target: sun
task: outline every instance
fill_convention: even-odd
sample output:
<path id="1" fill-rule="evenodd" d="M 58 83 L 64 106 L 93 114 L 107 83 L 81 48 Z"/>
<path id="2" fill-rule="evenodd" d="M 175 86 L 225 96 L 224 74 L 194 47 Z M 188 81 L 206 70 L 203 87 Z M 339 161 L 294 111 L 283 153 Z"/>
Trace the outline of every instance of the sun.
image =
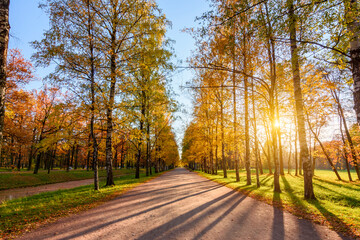
<path id="1" fill-rule="evenodd" d="M 275 120 L 274 126 L 276 127 L 274 128 L 279 128 L 280 126 L 280 121 L 279 120 Z"/>

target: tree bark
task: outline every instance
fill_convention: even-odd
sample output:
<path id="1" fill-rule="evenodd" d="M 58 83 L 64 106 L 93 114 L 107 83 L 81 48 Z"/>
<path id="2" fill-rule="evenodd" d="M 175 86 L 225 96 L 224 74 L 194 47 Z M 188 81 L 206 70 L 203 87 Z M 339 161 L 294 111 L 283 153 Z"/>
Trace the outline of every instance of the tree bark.
<path id="1" fill-rule="evenodd" d="M 354 101 L 354 107 L 356 114 L 357 118 L 357 122 L 360 126 L 360 20 L 359 11 L 358 0 L 344 0 L 345 10 L 345 17 L 347 24 L 347 28 L 351 35 L 350 44 L 350 55 L 354 87 L 353 91 Z"/>
<path id="2" fill-rule="evenodd" d="M 227 178 L 227 165 L 225 157 L 225 145 L 224 120 L 224 109 L 222 96 L 223 94 L 223 83 L 221 86 L 220 106 L 221 114 L 221 121 L 220 125 L 221 129 L 221 135 L 222 153 L 222 162 L 223 174 L 224 178 Z"/>
<path id="3" fill-rule="evenodd" d="M 116 52 L 117 52 L 116 40 L 117 32 L 117 22 L 118 24 L 117 13 L 118 13 L 116 3 L 111 2 L 113 10 L 112 23 L 111 41 L 110 70 L 110 87 L 109 98 L 107 104 L 107 124 L 106 147 L 106 163 L 107 177 L 106 186 L 111 186 L 115 185 L 113 178 L 112 165 L 113 158 L 112 149 L 112 145 L 113 123 L 113 113 L 115 93 L 117 75 L 116 73 L 117 67 L 116 62 L 117 56 Z"/>
<path id="4" fill-rule="evenodd" d="M 236 49 L 235 32 L 236 34 L 235 26 L 233 26 L 234 31 L 233 34 L 233 64 L 232 82 L 233 84 L 233 134 L 234 154 L 234 158 L 236 177 L 236 182 L 240 182 L 239 169 L 238 151 L 237 129 L 237 110 L 236 91 L 236 75 L 235 71 L 236 57 Z"/>
<path id="5" fill-rule="evenodd" d="M 340 114 L 340 131 L 343 144 L 343 146 L 344 158 L 347 171 L 349 180 L 350 182 L 352 181 L 352 177 L 351 175 L 349 163 L 348 158 L 349 160 L 349 155 L 347 150 L 346 147 L 346 143 L 345 138 L 343 133 L 342 124 L 342 118 Z"/>
<path id="6" fill-rule="evenodd" d="M 360 172 L 357 159 L 357 155 L 355 149 L 347 124 L 346 120 L 340 100 L 336 92 L 337 91 L 332 91 L 334 97 L 338 105 L 338 112 L 343 123 L 344 128 L 348 143 L 349 144 L 351 153 L 353 160 L 354 167 L 356 171 L 359 181 L 360 179 Z"/>
<path id="7" fill-rule="evenodd" d="M 91 93 L 91 111 L 90 130 L 90 134 L 92 139 L 93 149 L 93 156 L 92 154 L 94 177 L 94 189 L 99 190 L 98 164 L 98 146 L 95 131 L 95 107 L 96 103 L 95 96 L 95 59 L 94 54 L 93 31 L 93 23 L 90 8 L 90 0 L 87 0 L 88 22 L 89 47 L 90 53 L 90 68 L 91 66 L 90 75 L 90 79 L 91 87 L 90 85 Z"/>
<path id="8" fill-rule="evenodd" d="M 8 45 L 9 39 L 10 24 L 9 23 L 9 10 L 10 0 L 0 0 L 0 158 L 1 158 L 3 138 L 4 119 L 5 115 L 5 100 L 6 82 L 6 78 L 7 78 L 6 74 Z"/>
<path id="9" fill-rule="evenodd" d="M 257 124 L 256 119 L 255 104 L 254 85 L 253 80 L 251 83 L 252 97 L 253 123 L 255 147 L 255 152 L 256 170 L 256 183 L 258 188 L 260 187 L 259 172 L 259 168 L 260 166 L 259 161 L 260 163 L 259 156 L 259 151 L 257 133 Z"/>
<path id="10" fill-rule="evenodd" d="M 309 156 L 306 135 L 304 114 L 302 93 L 301 86 L 300 70 L 298 53 L 296 33 L 296 19 L 293 0 L 288 0 L 289 29 L 291 54 L 291 61 L 293 76 L 294 94 L 296 106 L 296 114 L 297 118 L 299 139 L 300 147 L 300 160 L 303 164 L 304 176 L 304 199 L 315 199 L 315 195 L 313 189 L 313 184 L 312 179 L 313 177 L 311 163 Z"/>

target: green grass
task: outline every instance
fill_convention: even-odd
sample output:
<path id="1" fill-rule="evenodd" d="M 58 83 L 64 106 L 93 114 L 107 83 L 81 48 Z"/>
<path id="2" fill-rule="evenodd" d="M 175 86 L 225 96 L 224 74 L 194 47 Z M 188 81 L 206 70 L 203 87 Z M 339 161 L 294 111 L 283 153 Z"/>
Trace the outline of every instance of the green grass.
<path id="1" fill-rule="evenodd" d="M 218 171 L 218 175 L 214 175 L 198 172 L 199 174 L 212 180 L 244 193 L 252 197 L 284 209 L 300 217 L 310 219 L 315 222 L 325 225 L 337 231 L 360 238 L 360 180 L 350 183 L 346 181 L 337 181 L 334 173 L 329 170 L 316 170 L 314 179 L 313 180 L 314 190 L 317 200 L 306 201 L 303 197 L 304 192 L 303 187 L 303 177 L 286 174 L 280 177 L 280 181 L 282 193 L 278 194 L 273 192 L 273 175 L 265 174 L 260 176 L 261 188 L 256 188 L 256 175 L 252 172 L 252 185 L 246 186 L 246 175 L 245 171 L 240 171 L 240 182 L 236 182 L 235 171 L 228 171 L 228 179 L 223 179 L 222 171 Z M 340 172 L 342 179 L 347 179 L 347 174 L 344 170 Z M 353 173 L 353 179 L 357 179 Z"/>
<path id="2" fill-rule="evenodd" d="M 33 174 L 32 172 L 19 172 L 15 171 L 6 173 L 0 173 L 0 190 L 15 188 L 35 186 L 53 183 L 65 182 L 69 181 L 78 180 L 88 179 L 93 178 L 93 171 L 79 170 L 72 170 L 68 172 L 61 170 L 56 170 L 58 171 L 53 171 L 48 174 L 47 171 L 41 171 L 37 174 Z M 122 175 L 134 173 L 134 169 L 124 169 L 118 170 L 113 170 L 113 175 Z M 106 177 L 106 170 L 99 170 L 99 177 Z"/>
<path id="3" fill-rule="evenodd" d="M 43 193 L 36 195 L 4 202 L 0 206 L 0 239 L 4 238 L 13 237 L 27 230 L 33 229 L 43 223 L 52 222 L 61 217 L 97 206 L 101 203 L 111 199 L 116 196 L 133 187 L 154 177 L 160 174 L 155 174 L 150 177 L 146 177 L 142 173 L 140 179 L 136 179 L 131 175 L 125 175 L 121 177 L 115 178 L 115 187 L 104 187 L 105 183 L 104 181 L 99 182 L 101 187 L 100 191 L 94 191 L 92 185 L 83 186 L 71 189 L 63 190 L 52 192 Z"/>

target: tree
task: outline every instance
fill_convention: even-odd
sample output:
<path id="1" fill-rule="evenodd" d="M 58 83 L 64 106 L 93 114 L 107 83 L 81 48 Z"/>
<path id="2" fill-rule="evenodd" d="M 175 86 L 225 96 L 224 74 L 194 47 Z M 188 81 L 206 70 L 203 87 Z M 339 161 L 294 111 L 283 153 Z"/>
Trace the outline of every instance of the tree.
<path id="1" fill-rule="evenodd" d="M 1 0 L 0 3 L 0 158 L 1 158 L 3 135 L 4 124 L 5 110 L 5 98 L 7 71 L 7 57 L 8 51 L 9 33 L 10 29 L 9 18 L 9 10 L 10 0 Z"/>
<path id="2" fill-rule="evenodd" d="M 47 66 L 51 63 L 55 63 L 56 67 L 55 72 L 49 75 L 49 79 L 59 84 L 63 84 L 74 91 L 87 105 L 91 113 L 90 120 L 90 134 L 93 146 L 92 156 L 94 175 L 94 184 L 95 190 L 99 190 L 98 175 L 98 144 L 95 133 L 96 111 L 97 101 L 96 97 L 97 91 L 97 83 L 98 77 L 96 73 L 99 67 L 100 58 L 100 53 L 96 47 L 98 43 L 95 37 L 98 33 L 98 28 L 96 25 L 96 16 L 93 10 L 93 5 L 95 1 L 89 0 L 84 0 L 75 2 L 68 0 L 48 0 L 41 6 L 50 14 L 50 29 L 45 33 L 43 41 L 34 41 L 33 45 L 38 52 L 33 56 L 37 61 L 37 66 Z M 90 88 L 90 92 L 85 91 Z"/>
<path id="3" fill-rule="evenodd" d="M 315 199 L 313 188 L 312 179 L 312 172 L 311 161 L 309 157 L 306 135 L 305 123 L 303 101 L 301 87 L 301 82 L 299 60 L 298 49 L 297 45 L 296 18 L 294 10 L 294 0 L 288 0 L 287 4 L 288 8 L 289 26 L 290 44 L 291 54 L 291 60 L 293 76 L 294 91 L 294 95 L 296 107 L 296 112 L 298 128 L 298 133 L 300 148 L 300 159 L 302 160 L 304 173 L 304 195 L 305 199 Z"/>

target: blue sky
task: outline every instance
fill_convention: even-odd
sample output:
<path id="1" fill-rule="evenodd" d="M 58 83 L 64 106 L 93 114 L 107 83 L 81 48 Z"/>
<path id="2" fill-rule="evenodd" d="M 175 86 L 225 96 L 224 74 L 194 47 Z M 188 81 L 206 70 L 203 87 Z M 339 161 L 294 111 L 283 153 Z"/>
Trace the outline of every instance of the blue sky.
<path id="1" fill-rule="evenodd" d="M 9 48 L 17 48 L 21 50 L 25 58 L 29 59 L 34 52 L 34 50 L 29 43 L 35 40 L 41 40 L 43 33 L 48 27 L 48 17 L 38 6 L 39 0 L 12 0 L 10 6 L 10 15 L 11 33 Z M 168 30 L 168 37 L 175 41 L 174 48 L 176 56 L 175 62 L 182 60 L 185 66 L 185 60 L 191 55 L 191 52 L 194 48 L 194 40 L 186 33 L 180 31 L 187 27 L 196 27 L 195 18 L 208 10 L 208 0 L 157 0 L 159 6 L 167 17 L 172 23 L 172 28 Z M 183 85 L 192 78 L 192 72 L 187 70 L 179 73 L 175 73 L 172 78 L 172 86 L 177 95 L 176 99 L 184 106 L 189 113 L 191 113 L 191 96 L 185 91 L 183 91 L 178 87 Z M 173 125 L 180 144 L 186 124 L 191 119 L 188 114 L 181 113 L 177 114 L 181 119 L 177 120 Z M 43 85 L 41 79 L 45 77 L 52 69 L 37 68 L 36 75 L 39 79 L 28 86 L 30 88 L 39 88 Z"/>

